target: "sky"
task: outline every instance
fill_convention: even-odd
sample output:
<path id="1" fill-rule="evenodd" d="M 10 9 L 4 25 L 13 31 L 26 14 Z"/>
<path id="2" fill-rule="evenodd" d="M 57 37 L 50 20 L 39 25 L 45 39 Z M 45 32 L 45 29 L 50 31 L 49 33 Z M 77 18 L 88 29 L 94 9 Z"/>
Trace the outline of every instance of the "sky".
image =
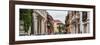
<path id="1" fill-rule="evenodd" d="M 48 14 L 52 16 L 55 21 L 56 19 L 59 20 L 64 24 L 65 24 L 65 18 L 67 15 L 67 11 L 63 10 L 47 10 L 48 13 L 50 13 Z"/>

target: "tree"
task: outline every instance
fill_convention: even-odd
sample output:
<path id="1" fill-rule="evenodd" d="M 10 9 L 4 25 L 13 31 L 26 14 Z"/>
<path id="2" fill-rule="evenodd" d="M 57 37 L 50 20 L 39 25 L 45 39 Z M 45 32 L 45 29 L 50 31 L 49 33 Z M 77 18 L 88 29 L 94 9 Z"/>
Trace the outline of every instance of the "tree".
<path id="1" fill-rule="evenodd" d="M 32 11 L 33 13 L 32 9 L 20 9 L 20 21 L 21 19 L 24 23 L 24 31 L 27 32 L 28 32 L 29 27 L 32 26 Z"/>

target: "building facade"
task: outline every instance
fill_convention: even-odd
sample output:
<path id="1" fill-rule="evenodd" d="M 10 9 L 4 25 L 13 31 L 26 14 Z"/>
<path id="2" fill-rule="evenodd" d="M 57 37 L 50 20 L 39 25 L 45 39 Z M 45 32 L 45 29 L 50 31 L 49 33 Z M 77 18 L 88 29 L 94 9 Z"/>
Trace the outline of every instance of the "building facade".
<path id="1" fill-rule="evenodd" d="M 57 34 L 63 33 L 64 29 L 64 24 L 59 20 L 54 20 L 54 33 Z"/>
<path id="2" fill-rule="evenodd" d="M 68 15 L 66 17 L 65 23 L 66 29 L 66 33 L 88 33 L 89 31 L 89 16 L 88 12 L 84 11 L 68 11 Z"/>
<path id="3" fill-rule="evenodd" d="M 46 10 L 44 10 L 34 9 L 33 12 L 32 16 L 33 14 L 33 30 L 31 30 L 31 33 L 35 35 L 46 34 L 47 32 L 47 14 Z"/>
<path id="4" fill-rule="evenodd" d="M 53 24 L 53 17 L 52 16 L 48 14 L 47 17 L 47 28 L 48 34 L 53 34 L 54 30 L 53 32 L 54 29 Z"/>

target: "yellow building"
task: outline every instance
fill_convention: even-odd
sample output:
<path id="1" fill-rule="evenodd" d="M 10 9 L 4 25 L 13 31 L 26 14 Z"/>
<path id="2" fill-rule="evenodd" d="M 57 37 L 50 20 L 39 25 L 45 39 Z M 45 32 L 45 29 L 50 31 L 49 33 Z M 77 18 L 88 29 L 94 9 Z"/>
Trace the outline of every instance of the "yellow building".
<path id="1" fill-rule="evenodd" d="M 59 29 L 61 24 L 63 23 L 59 20 L 54 20 L 54 32 L 55 34 L 60 32 L 62 30 L 60 29 Z"/>

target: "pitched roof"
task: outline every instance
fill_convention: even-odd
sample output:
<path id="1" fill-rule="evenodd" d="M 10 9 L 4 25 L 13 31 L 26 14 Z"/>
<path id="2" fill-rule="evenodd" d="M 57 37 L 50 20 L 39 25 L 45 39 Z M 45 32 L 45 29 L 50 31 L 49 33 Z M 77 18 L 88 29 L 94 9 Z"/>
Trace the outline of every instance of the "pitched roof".
<path id="1" fill-rule="evenodd" d="M 54 20 L 54 22 L 62 22 L 59 20 Z"/>

